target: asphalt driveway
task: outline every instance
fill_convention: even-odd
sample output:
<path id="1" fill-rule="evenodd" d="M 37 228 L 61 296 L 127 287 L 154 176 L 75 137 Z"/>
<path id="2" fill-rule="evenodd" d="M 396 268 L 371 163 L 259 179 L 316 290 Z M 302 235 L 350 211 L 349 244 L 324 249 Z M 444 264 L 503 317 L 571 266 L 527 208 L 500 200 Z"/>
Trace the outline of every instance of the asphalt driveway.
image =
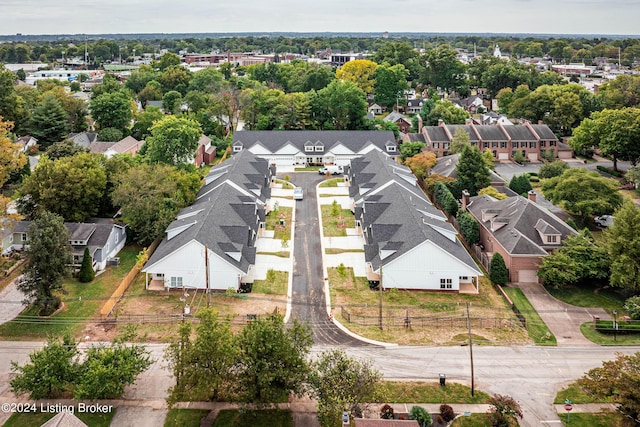
<path id="1" fill-rule="evenodd" d="M 8 322 L 12 320 L 20 314 L 26 307 L 23 302 L 25 296 L 22 292 L 18 290 L 16 285 L 18 281 L 22 276 L 18 276 L 14 281 L 7 285 L 4 289 L 0 291 L 0 324 Z"/>

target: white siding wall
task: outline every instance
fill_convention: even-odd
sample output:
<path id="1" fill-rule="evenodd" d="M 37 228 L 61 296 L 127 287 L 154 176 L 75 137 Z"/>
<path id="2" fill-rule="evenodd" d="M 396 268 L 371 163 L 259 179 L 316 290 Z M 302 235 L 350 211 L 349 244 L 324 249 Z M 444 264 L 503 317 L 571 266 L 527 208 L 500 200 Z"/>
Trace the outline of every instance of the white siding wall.
<path id="1" fill-rule="evenodd" d="M 382 280 L 384 288 L 441 290 L 440 285 L 440 279 L 451 279 L 452 288 L 443 290 L 455 291 L 459 290 L 459 276 L 477 276 L 479 273 L 430 242 L 426 241 L 401 257 L 383 265 L 383 276 Z"/>
<path id="2" fill-rule="evenodd" d="M 206 289 L 206 284 L 204 246 L 195 241 L 191 241 L 168 256 L 151 266 L 145 268 L 144 272 L 153 273 L 164 274 L 165 286 L 169 287 L 171 284 L 171 277 L 182 277 L 182 283 L 185 288 L 191 288 Z M 210 251 L 209 252 L 209 288 L 213 290 L 220 290 L 224 291 L 231 287 L 237 290 L 239 286 L 239 276 L 242 272 Z"/>

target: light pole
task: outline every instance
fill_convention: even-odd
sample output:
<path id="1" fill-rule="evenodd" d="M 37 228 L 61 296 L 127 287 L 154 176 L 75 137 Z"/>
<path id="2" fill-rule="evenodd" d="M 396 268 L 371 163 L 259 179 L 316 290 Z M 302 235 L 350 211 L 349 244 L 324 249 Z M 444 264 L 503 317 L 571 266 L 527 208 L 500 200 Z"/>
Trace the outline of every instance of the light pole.
<path id="1" fill-rule="evenodd" d="M 617 317 L 617 310 L 613 310 L 614 320 L 614 326 L 613 324 L 614 330 L 614 342 L 618 341 L 617 340 L 617 332 L 618 328 Z"/>

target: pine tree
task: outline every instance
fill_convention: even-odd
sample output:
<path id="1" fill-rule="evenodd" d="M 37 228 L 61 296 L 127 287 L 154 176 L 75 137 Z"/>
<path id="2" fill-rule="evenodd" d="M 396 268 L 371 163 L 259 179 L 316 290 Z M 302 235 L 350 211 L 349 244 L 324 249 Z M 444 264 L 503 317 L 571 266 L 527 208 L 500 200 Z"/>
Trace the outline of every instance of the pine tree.
<path id="1" fill-rule="evenodd" d="M 459 186 L 462 190 L 467 189 L 472 196 L 477 195 L 478 191 L 490 184 L 490 172 L 486 165 L 478 148 L 477 147 L 465 146 L 462 150 L 456 169 L 457 180 Z"/>
<path id="2" fill-rule="evenodd" d="M 492 257 L 490 265 L 489 277 L 492 282 L 500 285 L 504 285 L 508 281 L 509 277 L 509 273 L 503 258 L 500 254 L 496 252 Z"/>
<path id="3" fill-rule="evenodd" d="M 58 99 L 52 94 L 47 94 L 35 108 L 30 120 L 30 131 L 31 135 L 38 139 L 39 144 L 41 148 L 46 148 L 52 143 L 64 140 L 67 135 L 68 129 L 68 116 Z"/>
<path id="4" fill-rule="evenodd" d="M 78 274 L 78 278 L 80 282 L 85 283 L 91 282 L 95 278 L 95 273 L 92 266 L 92 260 L 89 249 L 88 247 L 85 247 L 82 264 L 80 270 Z"/>

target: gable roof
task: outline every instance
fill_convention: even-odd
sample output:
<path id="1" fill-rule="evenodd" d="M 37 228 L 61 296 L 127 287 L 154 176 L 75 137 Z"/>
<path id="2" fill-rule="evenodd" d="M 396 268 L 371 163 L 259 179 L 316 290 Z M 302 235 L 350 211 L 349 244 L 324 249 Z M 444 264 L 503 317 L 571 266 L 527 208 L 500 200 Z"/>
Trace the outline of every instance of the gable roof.
<path id="1" fill-rule="evenodd" d="M 139 141 L 132 136 L 128 136 L 112 145 L 109 149 L 109 151 L 113 151 L 119 154 L 126 153 L 132 150 L 137 147 L 139 149 L 144 141 Z"/>
<path id="2" fill-rule="evenodd" d="M 205 183 L 198 193 L 195 202 L 178 213 L 177 217 L 167 228 L 165 237 L 147 263 L 147 267 L 154 264 L 190 242 L 197 241 L 234 267 L 245 273 L 255 261 L 256 252 L 255 239 L 260 221 L 264 221 L 264 205 L 270 196 L 269 186 L 272 172 L 266 161 L 245 150 L 213 168 L 205 178 Z"/>
<path id="3" fill-rule="evenodd" d="M 430 241 L 473 269 L 479 271 L 474 261 L 457 239 L 454 227 L 446 221 L 446 216 L 431 204 L 418 185 L 415 177 L 407 167 L 399 164 L 383 153 L 371 152 L 362 157 L 353 159 L 349 170 L 350 194 L 354 198 L 356 206 L 356 217 L 362 219 L 363 230 L 367 230 L 365 246 L 365 260 L 371 263 L 374 270 L 379 268 L 382 255 L 385 263 L 401 256 L 426 241 Z"/>
<path id="4" fill-rule="evenodd" d="M 548 250 L 559 247 L 561 241 L 570 235 L 576 234 L 576 231 L 554 214 L 532 201 L 519 195 L 502 200 L 498 200 L 486 195 L 470 197 L 470 203 L 466 206 L 472 216 L 504 247 L 507 252 L 513 255 L 546 255 Z M 556 244 L 551 245 L 541 239 L 541 234 L 561 235 Z"/>
<path id="5" fill-rule="evenodd" d="M 83 132 L 79 133 L 70 133 L 67 138 L 67 139 L 71 140 L 78 145 L 86 148 L 90 148 L 91 143 L 98 140 L 98 134 L 93 132 Z"/>
<path id="6" fill-rule="evenodd" d="M 385 152 L 389 143 L 396 147 L 395 138 L 392 131 L 236 131 L 233 136 L 232 146 L 241 146 L 247 149 L 259 144 L 271 153 L 275 153 L 287 145 L 292 145 L 303 153 L 305 143 L 312 142 L 315 146 L 319 142 L 325 146 L 325 153 L 340 145 L 345 146 L 353 152 L 357 153 L 372 145 Z"/>
<path id="7" fill-rule="evenodd" d="M 398 112 L 394 111 L 383 118 L 383 121 L 392 122 L 394 123 L 398 121 L 398 120 L 402 120 L 408 123 L 409 124 L 411 124 L 411 121 L 404 115 Z"/>

